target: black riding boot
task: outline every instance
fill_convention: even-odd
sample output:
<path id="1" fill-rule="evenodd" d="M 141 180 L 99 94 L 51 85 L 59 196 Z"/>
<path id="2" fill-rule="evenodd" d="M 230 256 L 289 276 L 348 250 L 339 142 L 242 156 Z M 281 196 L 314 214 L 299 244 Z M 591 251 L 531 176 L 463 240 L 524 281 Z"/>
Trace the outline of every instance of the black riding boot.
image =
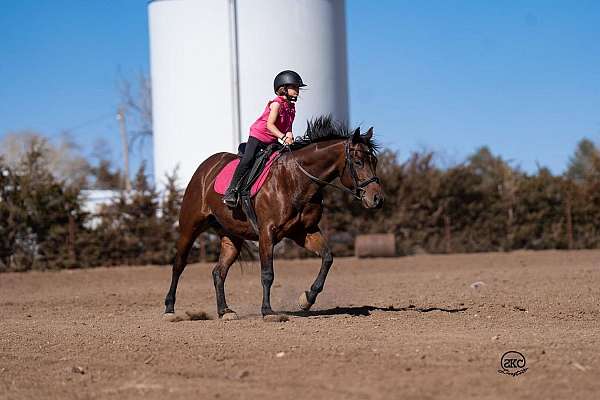
<path id="1" fill-rule="evenodd" d="M 243 176 L 243 171 L 240 171 L 240 168 L 237 168 L 233 176 L 230 184 L 223 196 L 223 203 L 232 208 L 237 206 L 239 199 L 239 187 L 241 183 Z"/>
<path id="2" fill-rule="evenodd" d="M 239 191 L 240 187 L 244 178 L 251 169 L 254 162 L 257 151 L 261 148 L 265 149 L 266 145 L 261 142 L 257 139 L 253 137 L 249 137 L 244 153 L 234 173 L 230 184 L 223 197 L 223 202 L 230 207 L 237 207 Z"/>

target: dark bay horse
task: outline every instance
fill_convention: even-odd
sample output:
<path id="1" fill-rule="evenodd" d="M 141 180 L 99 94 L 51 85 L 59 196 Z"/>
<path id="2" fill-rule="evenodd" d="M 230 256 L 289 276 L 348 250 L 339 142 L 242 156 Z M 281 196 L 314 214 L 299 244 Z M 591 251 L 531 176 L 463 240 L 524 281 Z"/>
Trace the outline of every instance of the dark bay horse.
<path id="1" fill-rule="evenodd" d="M 216 176 L 223 167 L 237 156 L 230 153 L 218 153 L 205 160 L 197 169 L 185 191 L 179 218 L 180 235 L 177 244 L 177 251 L 172 270 L 172 280 L 165 302 L 167 315 L 174 313 L 178 280 L 185 267 L 188 254 L 197 236 L 209 228 L 214 228 L 221 238 L 220 254 L 218 262 L 212 272 L 216 294 L 217 310 L 220 318 L 233 319 L 238 317 L 227 305 L 224 290 L 224 286 L 229 268 L 237 258 L 245 240 L 258 240 L 263 291 L 262 310 L 263 316 L 274 314 L 270 304 L 270 290 L 274 279 L 273 262 L 273 247 L 284 238 L 288 238 L 322 258 L 321 268 L 311 288 L 300 295 L 299 306 L 304 310 L 310 309 L 321 291 L 333 260 L 330 250 L 318 226 L 323 210 L 322 189 L 336 178 L 340 179 L 344 189 L 360 200 L 365 208 L 381 208 L 384 199 L 381 186 L 376 175 L 376 155 L 377 147 L 372 138 L 373 132 L 372 127 L 362 136 L 359 128 L 351 132 L 342 124 L 334 121 L 329 117 L 321 117 L 309 123 L 305 136 L 292 145 L 272 166 L 267 180 L 253 200 L 259 225 L 258 235 L 253 229 L 240 207 L 231 209 L 222 203 L 222 196 L 214 191 L 213 187 Z"/>

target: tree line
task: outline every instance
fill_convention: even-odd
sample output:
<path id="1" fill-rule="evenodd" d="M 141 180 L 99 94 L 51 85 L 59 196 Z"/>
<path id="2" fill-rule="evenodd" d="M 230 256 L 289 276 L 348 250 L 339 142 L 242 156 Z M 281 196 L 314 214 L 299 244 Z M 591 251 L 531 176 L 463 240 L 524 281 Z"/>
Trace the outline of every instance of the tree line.
<path id="1" fill-rule="evenodd" d="M 400 161 L 396 153 L 384 149 L 379 155 L 378 171 L 386 197 L 384 209 L 376 211 L 364 210 L 360 204 L 341 192 L 326 190 L 325 201 L 326 210 L 321 225 L 335 256 L 353 255 L 354 237 L 362 233 L 395 233 L 398 254 L 506 251 L 521 249 L 583 249 L 600 247 L 600 152 L 590 140 L 581 140 L 565 174 L 555 175 L 542 166 L 534 173 L 527 173 L 483 147 L 477 150 L 462 163 L 443 168 L 436 161 L 436 154 L 429 152 L 415 152 L 406 160 Z M 176 171 L 165 179 L 165 191 L 158 192 L 151 182 L 143 164 L 137 172 L 130 192 L 119 190 L 123 181 L 121 172 L 106 160 L 99 160 L 92 168 L 75 156 L 76 174 L 64 163 L 65 157 L 56 157 L 55 148 L 39 137 L 32 137 L 15 160 L 0 156 L 0 271 L 20 271 L 34 269 L 51 269 L 131 264 L 169 264 L 174 256 L 178 215 L 183 189 L 177 186 Z M 194 248 L 191 261 L 217 259 L 218 237 L 209 231 L 201 236 Z M 86 192 L 88 188 L 114 189 L 112 200 L 94 212 L 86 206 Z M 308 257 L 307 252 L 285 241 L 276 248 L 276 255 L 290 257 Z"/>

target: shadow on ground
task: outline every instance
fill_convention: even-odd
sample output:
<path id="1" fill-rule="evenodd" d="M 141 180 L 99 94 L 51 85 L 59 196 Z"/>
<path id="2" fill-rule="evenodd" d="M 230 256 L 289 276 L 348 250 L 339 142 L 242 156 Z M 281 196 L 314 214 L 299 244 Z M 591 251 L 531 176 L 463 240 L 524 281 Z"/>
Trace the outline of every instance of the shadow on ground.
<path id="1" fill-rule="evenodd" d="M 403 312 L 410 311 L 426 313 L 434 311 L 438 311 L 450 313 L 456 313 L 466 311 L 468 307 L 455 308 L 435 307 L 417 307 L 414 305 L 410 305 L 406 307 L 395 307 L 391 306 L 387 307 L 380 307 L 365 305 L 366 306 L 344 307 L 337 307 L 329 309 L 309 311 L 283 311 L 282 314 L 300 317 L 327 316 L 345 315 L 356 316 L 369 316 L 373 311 L 392 312 Z"/>

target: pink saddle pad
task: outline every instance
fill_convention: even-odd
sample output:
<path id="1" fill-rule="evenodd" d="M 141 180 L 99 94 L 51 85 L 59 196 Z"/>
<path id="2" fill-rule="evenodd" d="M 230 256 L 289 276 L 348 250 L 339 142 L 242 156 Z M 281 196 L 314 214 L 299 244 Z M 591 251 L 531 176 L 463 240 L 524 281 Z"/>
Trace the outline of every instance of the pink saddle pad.
<path id="1" fill-rule="evenodd" d="M 214 191 L 220 194 L 224 194 L 228 187 L 232 179 L 235 170 L 241 159 L 237 158 L 228 163 L 219 173 L 216 178 L 214 185 Z M 251 197 L 255 196 L 266 180 L 267 176 L 274 161 L 280 156 L 280 152 L 278 151 L 272 154 L 266 164 L 259 176 L 253 184 L 251 188 Z"/>

